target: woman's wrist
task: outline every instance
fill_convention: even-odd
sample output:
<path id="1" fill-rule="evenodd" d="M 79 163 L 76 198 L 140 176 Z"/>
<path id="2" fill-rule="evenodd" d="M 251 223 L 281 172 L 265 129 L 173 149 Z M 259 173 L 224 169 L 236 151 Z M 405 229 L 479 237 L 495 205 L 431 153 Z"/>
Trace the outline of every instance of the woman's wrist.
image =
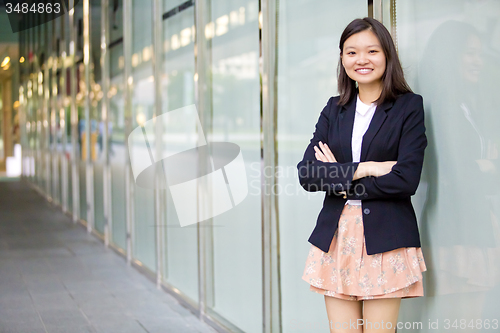
<path id="1" fill-rule="evenodd" d="M 360 162 L 354 174 L 353 180 L 355 180 L 369 176 L 378 177 L 385 175 L 391 172 L 392 168 L 396 163 L 396 161 L 374 162 L 376 161 L 368 161 L 364 162 Z"/>
<path id="2" fill-rule="evenodd" d="M 370 176 L 369 172 L 372 167 L 372 162 L 368 161 L 369 162 L 360 162 L 353 176 L 353 180 L 355 180 L 369 176 Z"/>

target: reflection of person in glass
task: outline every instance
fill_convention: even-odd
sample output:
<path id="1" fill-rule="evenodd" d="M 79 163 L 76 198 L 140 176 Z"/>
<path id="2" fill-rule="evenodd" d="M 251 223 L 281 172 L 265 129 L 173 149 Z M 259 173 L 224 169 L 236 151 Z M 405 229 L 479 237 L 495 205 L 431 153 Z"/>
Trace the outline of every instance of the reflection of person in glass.
<path id="1" fill-rule="evenodd" d="M 423 180 L 428 184 L 426 202 L 424 207 L 422 231 L 427 242 L 432 265 L 429 269 L 429 291 L 431 295 L 449 295 L 444 301 L 454 304 L 466 304 L 475 311 L 464 311 L 463 318 L 481 318 L 481 307 L 486 291 L 497 285 L 500 279 L 500 234 L 497 219 L 494 213 L 493 198 L 498 192 L 499 182 L 498 149 L 487 130 L 489 119 L 484 105 L 494 92 L 480 80 L 484 65 L 482 55 L 482 42 L 479 34 L 471 25 L 456 21 L 448 21 L 437 28 L 429 39 L 420 64 L 419 85 L 422 92 L 426 97 L 427 123 L 430 144 L 425 161 Z"/>
<path id="2" fill-rule="evenodd" d="M 367 332 L 374 328 L 369 325 L 346 328 L 341 323 L 357 322 L 359 318 L 368 323 L 385 323 L 383 332 L 395 331 L 401 299 L 423 296 L 422 274 L 426 268 L 420 245 L 420 240 L 416 217 L 410 198 L 418 187 L 427 140 L 425 134 L 423 100 L 421 96 L 414 94 L 406 83 L 395 47 L 389 32 L 380 22 L 370 18 L 356 19 L 348 25 L 341 36 L 338 85 L 340 96 L 332 97 L 321 113 L 314 134 L 302 160 L 298 165 L 300 184 L 308 191 L 327 191 L 315 229 L 308 240 L 312 244 L 302 278 L 310 284 L 310 290 L 324 295 L 331 331 Z"/>

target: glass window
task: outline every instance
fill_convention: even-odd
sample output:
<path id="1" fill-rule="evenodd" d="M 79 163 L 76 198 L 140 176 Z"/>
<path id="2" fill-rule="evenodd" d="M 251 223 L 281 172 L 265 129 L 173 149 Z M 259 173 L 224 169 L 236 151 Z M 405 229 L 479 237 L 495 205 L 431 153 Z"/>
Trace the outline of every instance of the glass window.
<path id="1" fill-rule="evenodd" d="M 154 112 L 154 79 L 151 59 L 153 50 L 152 43 L 152 1 L 132 0 L 132 55 L 131 59 L 133 84 L 132 93 L 132 129 L 144 125 L 145 122 L 153 118 Z M 133 255 L 151 270 L 156 272 L 155 255 L 155 231 L 154 208 L 154 190 L 135 186 L 134 191 L 134 222 Z M 131 161 L 149 156 L 147 151 L 141 151 L 139 146 L 132 144 Z"/>
<path id="2" fill-rule="evenodd" d="M 498 157 L 500 142 L 498 127 L 500 117 L 496 100 L 499 55 L 500 5 L 499 1 L 439 1 L 396 1 L 393 31 L 397 34 L 400 57 L 412 88 L 424 97 L 428 143 L 421 184 L 413 201 L 419 205 L 418 213 L 421 218 L 421 235 L 425 259 L 430 263 L 426 277 L 426 299 L 420 300 L 419 307 L 403 307 L 400 317 L 428 322 L 430 312 L 434 321 L 439 320 L 439 325 L 446 325 L 446 319 L 456 318 L 459 326 L 465 322 L 471 330 L 478 324 L 495 318 L 494 310 L 500 307 L 499 298 L 494 296 L 500 282 L 500 231 L 499 227 L 500 199 L 498 190 L 500 182 L 500 165 Z"/>
<path id="3" fill-rule="evenodd" d="M 214 299 L 213 310 L 246 332 L 257 332 L 262 330 L 262 232 L 261 219 L 262 215 L 259 171 L 261 160 L 260 112 L 259 37 L 259 2 L 255 0 L 218 0 L 211 3 L 211 15 L 212 21 L 205 29 L 205 35 L 211 39 L 213 99 L 212 142 L 230 142 L 238 145 L 241 150 L 247 175 L 248 193 L 244 200 L 233 208 L 213 218 L 213 271 Z"/>
<path id="4" fill-rule="evenodd" d="M 108 75 L 108 73 L 102 73 L 101 60 L 101 17 L 102 11 L 100 3 L 98 5 L 90 6 L 91 13 L 90 17 L 91 69 L 90 81 L 91 95 L 91 153 L 94 171 L 94 224 L 95 228 L 99 233 L 104 234 L 105 217 L 104 214 L 104 179 L 103 170 L 106 157 L 104 153 L 104 143 L 103 139 L 104 133 L 104 123 L 102 120 L 102 99 L 103 95 L 102 88 L 102 81 L 103 75 Z"/>
<path id="5" fill-rule="evenodd" d="M 162 87 L 162 100 L 163 114 L 195 103 L 194 84 L 195 65 L 194 60 L 194 5 L 181 10 L 177 7 L 185 1 L 164 1 L 163 38 Z M 198 301 L 198 241 L 196 225 L 180 228 L 180 223 L 170 191 L 166 190 L 167 196 L 165 228 L 161 229 L 165 234 L 166 243 L 164 270 L 164 277 L 167 282 L 180 290 L 193 300 Z M 163 143 L 167 150 L 184 151 L 189 143 L 189 134 L 197 133 L 196 122 L 192 121 L 197 118 L 186 114 L 183 118 L 168 122 L 168 127 L 164 128 Z M 165 164 L 169 168 L 187 167 L 169 164 L 168 159 L 164 159 Z"/>
<path id="6" fill-rule="evenodd" d="M 112 242 L 121 248 L 126 250 L 126 195 L 128 195 L 125 190 L 125 165 L 130 162 L 127 158 L 126 149 L 124 103 L 124 98 L 123 94 L 124 82 L 123 26 L 123 0 L 110 1 L 109 15 L 110 41 L 108 48 L 110 55 L 110 86 L 108 94 L 110 109 L 108 114 L 109 118 L 108 134 L 109 146 L 109 156 L 111 171 L 111 188 Z"/>

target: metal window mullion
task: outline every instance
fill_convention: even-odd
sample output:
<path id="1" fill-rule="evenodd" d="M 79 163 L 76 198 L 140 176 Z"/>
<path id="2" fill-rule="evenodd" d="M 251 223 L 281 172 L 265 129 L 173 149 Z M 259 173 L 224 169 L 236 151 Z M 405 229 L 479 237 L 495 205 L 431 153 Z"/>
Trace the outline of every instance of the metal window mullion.
<path id="1" fill-rule="evenodd" d="M 153 55 L 152 60 L 154 80 L 154 118 L 162 114 L 161 77 L 162 49 L 162 0 L 153 0 L 152 13 L 153 29 Z M 165 210 L 165 190 L 160 187 L 154 189 L 155 223 L 155 239 L 157 288 L 160 290 L 163 277 L 163 264 L 164 238 L 162 226 L 164 222 Z M 153 152 L 156 156 L 160 156 L 162 152 L 162 139 L 163 129 L 161 128 L 162 122 L 156 122 L 155 127 L 155 151 Z M 155 163 L 155 184 L 166 184 L 163 175 L 163 170 L 160 163 Z"/>
<path id="2" fill-rule="evenodd" d="M 94 188 L 93 165 L 92 157 L 91 134 L 91 100 L 90 96 L 91 88 L 91 51 L 90 34 L 91 30 L 90 23 L 90 0 L 83 0 L 83 47 L 84 69 L 85 90 L 84 107 L 86 122 L 85 132 L 86 142 L 86 164 L 86 192 L 87 214 L 87 230 L 90 234 L 94 228 Z"/>
<path id="3" fill-rule="evenodd" d="M 57 127 L 56 122 L 57 116 L 56 116 L 58 101 L 57 77 L 58 61 L 59 54 L 57 52 L 56 24 L 59 20 L 55 18 L 52 22 L 52 40 L 50 44 L 51 45 L 52 69 L 51 73 L 50 90 L 51 102 L 50 125 L 52 136 L 52 143 L 51 147 L 52 157 L 52 198 L 55 203 L 60 204 L 59 197 L 59 166 L 60 156 L 57 145 Z"/>
<path id="4" fill-rule="evenodd" d="M 397 26 L 397 13 L 396 0 L 391 0 L 390 3 L 390 29 L 392 37 L 393 39 L 397 53 L 399 49 L 398 45 Z"/>
<path id="5" fill-rule="evenodd" d="M 101 65 L 102 91 L 103 95 L 101 104 L 102 110 L 101 115 L 101 119 L 103 123 L 103 152 L 104 156 L 103 175 L 103 202 L 105 223 L 104 228 L 104 244 L 108 248 L 111 237 L 112 224 L 111 203 L 111 178 L 109 152 L 109 112 L 110 104 L 108 95 L 110 83 L 110 69 L 109 71 L 110 56 L 108 51 L 109 37 L 109 19 L 108 14 L 109 4 L 109 0 L 101 0 Z"/>
<path id="6" fill-rule="evenodd" d="M 26 50 L 26 30 L 22 30 L 19 35 L 20 39 L 19 47 L 20 51 L 20 57 L 24 57 L 25 61 L 19 65 L 19 108 L 19 129 L 20 133 L 21 155 L 21 176 L 20 176 L 22 180 L 27 180 L 26 173 L 25 156 L 27 156 L 26 133 L 26 97 L 25 99 L 26 85 L 25 79 L 27 74 L 25 73 L 27 61 L 28 56 Z"/>
<path id="7" fill-rule="evenodd" d="M 39 109 L 38 80 L 38 68 L 37 63 L 38 59 L 37 54 L 38 51 L 36 45 L 37 41 L 35 33 L 39 33 L 38 32 L 39 27 L 35 27 L 33 32 L 32 51 L 32 75 L 33 73 L 32 82 L 32 94 L 33 116 L 33 120 L 34 124 L 33 129 L 33 151 L 35 164 L 34 183 L 37 188 L 40 182 L 39 178 L 39 174 L 43 167 L 40 160 L 41 149 L 40 142 L 39 120 L 40 113 Z"/>
<path id="8" fill-rule="evenodd" d="M 34 37 L 34 56 L 35 54 L 34 63 L 34 71 L 36 75 L 34 79 L 36 83 L 36 94 L 34 97 L 36 105 L 36 166 L 40 166 L 37 169 L 36 180 L 37 188 L 40 189 L 44 167 L 43 156 L 42 158 L 43 140 L 42 123 L 41 119 L 42 115 L 41 107 L 43 104 L 41 103 L 39 91 L 39 80 L 38 78 L 40 74 L 39 55 L 39 47 L 41 36 L 40 32 L 41 28 L 39 25 L 36 29 L 36 34 Z"/>
<path id="9" fill-rule="evenodd" d="M 31 120 L 32 122 L 30 104 L 31 98 L 28 87 L 32 86 L 28 82 L 30 79 L 31 72 L 30 71 L 30 59 L 29 55 L 31 51 L 30 44 L 31 43 L 30 32 L 29 30 L 24 30 L 24 55 L 25 59 L 24 66 L 24 105 L 25 137 L 25 147 L 23 147 L 22 152 L 23 157 L 26 162 L 23 165 L 23 174 L 25 174 L 27 180 L 31 183 L 33 183 L 33 179 L 31 167 L 32 150 L 31 147 Z"/>
<path id="10" fill-rule="evenodd" d="M 30 123 L 29 128 L 29 132 L 27 129 L 27 145 L 28 149 L 27 154 L 28 159 L 34 161 L 34 154 L 32 145 L 33 141 L 33 106 L 32 97 L 33 87 L 32 82 L 28 83 L 32 78 L 32 72 L 30 63 L 31 63 L 29 55 L 32 54 L 32 38 L 30 30 L 25 30 L 26 32 L 26 85 L 26 121 Z M 35 164 L 30 162 L 28 172 L 28 178 L 32 185 L 35 181 L 34 174 L 34 170 L 31 169 L 31 166 Z"/>
<path id="11" fill-rule="evenodd" d="M 31 85 L 31 103 L 32 125 L 31 129 L 32 133 L 32 146 L 31 144 L 32 152 L 33 164 L 35 167 L 32 178 L 33 180 L 33 184 L 37 187 L 39 182 L 38 177 L 39 172 L 42 167 L 39 163 L 39 159 L 38 158 L 40 153 L 39 142 L 39 138 L 38 123 L 39 119 L 38 100 L 38 89 L 37 85 L 38 69 L 36 64 L 37 60 L 36 49 L 35 42 L 36 44 L 36 39 L 35 32 L 38 32 L 36 27 L 31 34 L 31 50 L 32 58 L 30 67 L 31 67 L 30 75 Z"/>
<path id="12" fill-rule="evenodd" d="M 41 109 L 43 105 L 40 99 L 39 91 L 41 86 L 38 82 L 38 78 L 40 74 L 40 69 L 38 64 L 38 57 L 36 57 L 34 66 L 36 69 L 36 75 L 34 79 L 36 82 L 34 86 L 36 86 L 36 96 L 35 94 L 36 111 L 36 165 L 40 167 L 37 168 L 38 171 L 36 175 L 36 183 L 39 190 L 42 183 L 44 166 L 43 155 L 42 156 L 43 146 L 42 118 L 43 113 Z"/>
<path id="13" fill-rule="evenodd" d="M 28 108 L 30 116 L 29 119 L 30 123 L 29 144 L 29 153 L 30 159 L 34 162 L 30 162 L 30 167 L 35 165 L 35 139 L 36 128 L 35 123 L 36 117 L 35 119 L 34 101 L 33 90 L 34 92 L 33 77 L 34 75 L 32 66 L 31 65 L 33 61 L 32 58 L 34 57 L 28 57 L 28 68 L 27 81 L 30 81 L 29 85 L 30 89 L 27 91 L 28 103 Z M 28 35 L 29 40 L 28 45 L 28 54 L 34 55 L 33 40 L 33 30 L 28 30 L 29 34 Z M 36 177 L 35 175 L 36 169 L 30 169 L 31 171 L 30 179 L 33 185 L 36 183 Z"/>
<path id="14" fill-rule="evenodd" d="M 25 74 L 22 74 L 21 77 L 19 91 L 19 126 L 20 132 L 21 154 L 21 179 L 26 181 L 30 179 L 27 176 L 27 166 L 26 161 L 29 154 L 29 149 L 27 145 L 27 114 L 26 91 L 26 82 L 27 81 L 23 80 Z M 20 56 L 27 58 L 27 52 L 25 52 L 25 41 L 24 39 L 22 47 L 23 51 Z M 26 36 L 24 34 L 23 38 Z M 24 71 L 24 67 L 22 70 Z M 23 32 L 20 33 L 23 34 Z"/>
<path id="15" fill-rule="evenodd" d="M 132 130 L 132 100 L 131 102 L 133 82 L 131 62 L 132 52 L 132 21 L 132 0 L 123 0 L 123 41 L 124 63 L 124 106 L 125 128 L 125 138 L 128 138 Z M 131 266 L 133 250 L 134 218 L 134 185 L 131 167 L 128 145 L 127 139 L 125 145 L 127 149 L 125 149 L 125 174 L 126 206 L 126 242 L 127 264 Z"/>
<path id="16" fill-rule="evenodd" d="M 24 157 L 26 153 L 25 136 L 26 123 L 24 101 L 25 101 L 24 92 L 25 92 L 24 71 L 24 63 L 19 65 L 19 110 L 19 127 L 21 150 L 21 172 L 20 176 L 21 180 L 25 180 Z M 25 36 L 26 36 L 24 31 L 21 31 L 19 37 L 20 37 L 19 50 L 19 57 L 25 57 L 26 60 L 25 43 L 26 41 Z"/>
<path id="17" fill-rule="evenodd" d="M 382 4 L 383 0 L 373 0 L 373 18 L 381 22 L 383 22 L 383 13 Z"/>
<path id="18" fill-rule="evenodd" d="M 29 157 L 30 161 L 29 163 L 30 169 L 29 179 L 33 185 L 35 182 L 35 170 L 30 168 L 34 165 L 35 156 L 33 144 L 34 142 L 34 134 L 35 126 L 33 126 L 34 119 L 33 114 L 33 84 L 32 77 L 33 73 L 31 63 L 31 59 L 28 55 L 33 54 L 33 38 L 31 30 L 27 30 L 27 54 L 28 56 L 26 60 L 27 64 L 27 88 L 30 88 L 26 91 L 27 97 L 27 113 L 29 114 L 28 119 L 30 123 L 30 130 L 28 134 Z"/>
<path id="19" fill-rule="evenodd" d="M 49 32 L 48 28 L 49 24 L 44 24 L 43 29 L 45 30 L 44 37 L 44 55 L 45 53 L 43 68 L 43 92 L 42 96 L 43 106 L 42 110 L 43 114 L 42 119 L 43 119 L 42 126 L 44 134 L 44 144 L 43 144 L 45 172 L 45 193 L 48 200 L 52 201 L 51 163 L 51 158 L 52 154 L 50 142 L 51 129 L 50 126 L 50 113 L 51 109 L 50 100 L 50 85 L 49 72 L 48 59 L 47 55 L 51 54 L 49 43 Z"/>
<path id="20" fill-rule="evenodd" d="M 80 211 L 80 189 L 78 163 L 79 163 L 80 151 L 78 143 L 78 112 L 76 102 L 76 92 L 77 88 L 76 75 L 76 37 L 75 14 L 75 5 L 74 0 L 70 0 L 69 8 L 71 8 L 69 13 L 70 35 L 70 42 L 69 55 L 71 60 L 70 73 L 70 87 L 71 97 L 70 95 L 71 141 L 72 146 L 71 153 L 72 188 L 73 204 L 73 220 L 75 223 L 79 221 Z"/>
<path id="21" fill-rule="evenodd" d="M 60 126 L 62 131 L 61 135 L 62 139 L 61 166 L 61 203 L 63 212 L 68 212 L 68 160 L 66 156 L 67 142 L 68 144 L 67 131 L 68 125 L 66 119 L 67 119 L 66 108 L 66 74 L 67 70 L 66 63 L 67 52 L 66 47 L 65 20 L 63 15 L 60 19 L 61 38 L 60 45 L 61 54 L 59 55 L 61 60 L 61 74 L 59 84 L 61 88 L 61 97 L 59 106 L 63 121 Z"/>
<path id="22" fill-rule="evenodd" d="M 374 14 L 374 18 L 383 23 L 386 28 L 390 31 L 397 51 L 398 51 L 397 25 L 396 14 L 396 0 L 374 0 L 373 2 Z"/>
<path id="23" fill-rule="evenodd" d="M 39 95 L 43 92 L 43 86 L 39 79 L 41 76 L 43 80 L 41 65 L 39 62 L 40 60 L 40 41 L 42 37 L 41 30 L 42 27 L 38 27 L 38 38 L 36 48 L 36 52 L 35 67 L 37 70 L 37 96 L 36 94 L 37 102 L 37 136 L 38 146 L 37 153 L 38 165 L 40 165 L 38 176 L 38 189 L 43 192 L 42 186 L 45 169 L 45 161 L 44 157 L 45 149 L 45 133 L 43 129 L 44 110 L 43 109 L 44 105 L 43 96 Z"/>
<path id="24" fill-rule="evenodd" d="M 195 0 L 195 78 L 195 98 L 201 126 L 207 138 L 211 137 L 213 131 L 212 126 L 212 78 L 211 74 L 212 56 L 211 40 L 205 36 L 205 28 L 211 21 L 211 6 L 212 2 L 209 0 Z M 213 263 L 214 259 L 213 246 L 213 220 L 211 219 L 203 223 L 203 227 L 197 223 L 198 247 L 199 294 L 200 319 L 208 317 L 207 310 L 214 307 L 214 273 Z M 208 205 L 204 201 L 209 200 L 211 196 L 206 195 L 206 187 L 200 182 L 198 182 L 198 204 L 197 211 Z M 203 170 L 209 170 L 210 164 L 206 157 L 200 156 L 198 160 L 201 174 L 208 174 Z"/>
<path id="25" fill-rule="evenodd" d="M 41 182 L 40 178 L 40 174 L 43 170 L 42 158 L 41 157 L 42 152 L 41 137 L 41 133 L 40 118 L 41 114 L 40 107 L 40 100 L 38 90 L 39 89 L 38 84 L 39 69 L 38 60 L 38 48 L 39 40 L 41 37 L 39 32 L 41 28 L 38 26 L 34 28 L 33 39 L 33 96 L 35 124 L 35 134 L 34 132 L 35 140 L 34 149 L 36 170 L 35 168 L 35 183 L 37 188 L 39 188 Z"/>
<path id="26" fill-rule="evenodd" d="M 282 332 L 281 305 L 280 267 L 279 254 L 279 228 L 278 197 L 275 192 L 266 190 L 274 188 L 278 180 L 274 171 L 269 177 L 265 169 L 276 170 L 278 159 L 275 142 L 277 135 L 277 42 L 278 22 L 277 18 L 278 8 L 278 2 L 271 0 L 260 0 L 262 20 L 261 37 L 261 56 L 262 64 L 261 69 L 262 113 L 261 130 L 262 136 L 261 146 L 263 164 L 261 162 L 262 185 L 261 197 L 262 205 L 262 245 L 263 287 L 262 293 L 263 309 L 263 333 Z"/>

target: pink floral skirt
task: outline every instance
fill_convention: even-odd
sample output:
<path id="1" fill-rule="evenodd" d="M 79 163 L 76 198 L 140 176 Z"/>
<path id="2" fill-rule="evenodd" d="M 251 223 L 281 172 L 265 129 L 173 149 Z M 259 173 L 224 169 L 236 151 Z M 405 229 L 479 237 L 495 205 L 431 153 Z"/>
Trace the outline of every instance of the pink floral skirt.
<path id="1" fill-rule="evenodd" d="M 407 298 L 423 296 L 422 272 L 427 271 L 421 248 L 401 248 L 378 254 L 368 255 L 366 251 L 361 206 L 346 204 L 340 217 L 338 228 L 332 240 L 328 254 L 311 244 L 302 279 L 310 284 L 310 290 L 328 296 L 349 300 L 360 300 L 386 298 Z"/>

